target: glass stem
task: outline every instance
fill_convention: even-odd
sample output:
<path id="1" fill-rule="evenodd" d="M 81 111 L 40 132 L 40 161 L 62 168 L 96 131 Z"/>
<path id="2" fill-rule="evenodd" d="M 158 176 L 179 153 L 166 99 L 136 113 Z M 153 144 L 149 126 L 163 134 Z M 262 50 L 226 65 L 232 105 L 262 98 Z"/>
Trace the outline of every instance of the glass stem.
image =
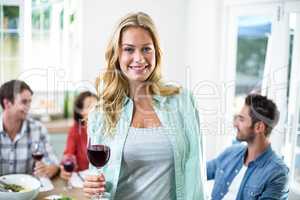
<path id="1" fill-rule="evenodd" d="M 96 194 L 92 196 L 91 200 L 103 200 L 102 196 L 103 197 L 104 196 L 103 192 L 98 193 L 100 194 Z M 101 176 L 103 172 L 103 169 L 101 168 L 97 168 L 97 174 L 95 175 L 100 176 Z"/>

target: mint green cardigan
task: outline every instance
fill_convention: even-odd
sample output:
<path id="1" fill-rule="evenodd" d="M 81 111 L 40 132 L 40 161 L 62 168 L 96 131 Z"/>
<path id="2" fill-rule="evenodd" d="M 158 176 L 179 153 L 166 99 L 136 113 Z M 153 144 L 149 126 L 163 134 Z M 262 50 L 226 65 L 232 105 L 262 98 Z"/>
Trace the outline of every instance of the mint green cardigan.
<path id="1" fill-rule="evenodd" d="M 174 157 L 176 196 L 176 200 L 204 200 L 205 198 L 204 183 L 206 179 L 202 135 L 200 132 L 198 112 L 192 95 L 186 90 L 182 89 L 179 94 L 171 96 L 153 96 L 153 103 L 155 111 L 163 126 L 175 134 L 175 140 L 171 140 L 172 142 Z M 88 118 L 88 133 L 93 144 L 105 143 L 109 145 L 111 149 L 111 154 L 110 159 L 106 166 L 102 169 L 106 179 L 106 188 L 111 200 L 114 200 L 120 173 L 122 169 L 121 164 L 124 146 L 131 122 L 133 111 L 133 102 L 130 98 L 126 97 L 121 115 L 116 127 L 114 136 L 104 136 L 103 134 L 104 114 L 98 111 L 91 111 Z M 91 164 L 90 169 L 95 169 Z"/>

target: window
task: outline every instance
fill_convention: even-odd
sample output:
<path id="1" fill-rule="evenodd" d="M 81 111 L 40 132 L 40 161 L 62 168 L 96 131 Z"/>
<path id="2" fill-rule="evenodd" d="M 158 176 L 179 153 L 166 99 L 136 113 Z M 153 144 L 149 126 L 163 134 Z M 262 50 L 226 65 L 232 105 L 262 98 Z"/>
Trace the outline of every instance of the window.
<path id="1" fill-rule="evenodd" d="M 300 57 L 298 56 L 300 52 L 300 2 L 295 3 L 288 3 L 286 6 L 287 20 L 288 26 L 289 47 L 289 66 L 290 70 L 289 77 L 289 90 L 288 94 L 289 98 L 288 103 L 288 109 L 287 132 L 288 132 L 286 144 L 287 148 L 287 152 L 293 152 L 289 157 L 289 162 L 291 170 L 291 187 L 296 193 L 300 194 L 300 189 L 299 191 L 300 183 L 300 80 L 299 76 L 300 72 Z"/>
<path id="2" fill-rule="evenodd" d="M 280 121 L 271 135 L 271 141 L 273 149 L 284 158 L 285 162 L 290 166 L 291 174 L 290 185 L 294 193 L 298 193 L 297 199 L 299 198 L 300 192 L 300 91 L 300 80 L 299 76 L 300 72 L 300 36 L 300 2 L 290 1 L 279 3 L 269 1 L 262 3 L 226 3 L 227 16 L 226 39 L 223 51 L 224 53 L 223 64 L 227 68 L 222 72 L 225 83 L 233 83 L 233 86 L 228 88 L 227 95 L 227 110 L 226 114 L 229 120 L 234 113 L 241 105 L 245 95 L 253 90 L 258 91 L 267 96 L 275 101 L 280 111 Z"/>
<path id="3" fill-rule="evenodd" d="M 251 92 L 261 92 L 262 81 L 264 72 L 265 61 L 268 42 L 268 37 L 271 33 L 271 21 L 270 17 L 262 16 L 239 16 L 238 19 L 237 51 L 236 69 L 235 92 L 235 106 L 237 110 L 243 105 L 245 96 Z"/>
<path id="4" fill-rule="evenodd" d="M 277 36 L 277 29 L 278 24 L 277 13 L 278 4 L 264 4 L 260 5 L 254 4 L 235 4 L 227 3 L 225 7 L 226 13 L 225 18 L 226 22 L 225 31 L 226 35 L 225 39 L 225 43 L 223 51 L 222 66 L 225 66 L 221 74 L 226 90 L 225 109 L 226 107 L 225 115 L 226 131 L 224 128 L 224 135 L 227 134 L 228 139 L 222 141 L 224 146 L 229 145 L 235 137 L 235 133 L 233 131 L 231 135 L 228 135 L 229 128 L 231 128 L 233 116 L 239 111 L 244 103 L 244 99 L 246 95 L 252 92 L 256 92 L 266 94 L 269 86 L 269 81 L 266 81 L 272 72 L 269 66 L 273 67 L 273 63 L 270 62 L 270 56 L 275 54 L 278 52 L 271 52 L 270 49 L 274 48 L 272 42 Z"/>
<path id="5" fill-rule="evenodd" d="M 29 82 L 30 85 L 33 85 L 33 89 L 38 91 L 42 91 L 55 90 L 51 86 L 49 89 L 48 80 L 49 70 L 51 69 L 56 70 L 64 68 L 64 54 L 63 50 L 65 43 L 63 36 L 64 31 L 63 26 L 62 14 L 64 9 L 64 5 L 62 0 L 32 0 L 30 10 L 31 8 L 31 19 L 26 19 L 31 22 L 31 26 L 27 28 L 29 36 L 25 48 L 27 52 L 27 61 L 24 70 L 25 73 L 35 70 L 39 71 L 41 75 L 34 75 L 34 77 L 28 78 L 25 75 L 24 79 Z"/>
<path id="6" fill-rule="evenodd" d="M 48 82 L 52 73 L 61 73 L 59 77 L 66 82 L 73 80 L 80 80 L 81 76 L 81 64 L 80 60 L 81 56 L 80 43 L 79 17 L 77 12 L 78 8 L 78 1 L 50 0 L 0 0 L 0 62 L 1 82 L 15 78 L 19 78 L 25 80 L 32 86 L 35 91 L 56 90 L 58 87 L 50 87 Z M 75 66 L 79 70 L 73 70 Z"/>
<path id="7" fill-rule="evenodd" d="M 22 60 L 21 45 L 21 34 L 22 32 L 20 24 L 20 6 L 17 4 L 9 4 L 2 1 L 0 3 L 0 62 L 1 78 L 0 76 L 2 82 L 6 81 L 14 77 L 20 71 L 21 67 Z"/>
<path id="8" fill-rule="evenodd" d="M 35 97 L 32 104 L 31 112 L 35 114 L 45 113 L 59 113 L 63 103 L 64 91 L 77 89 L 72 82 L 81 80 L 81 60 L 79 14 L 78 15 L 79 1 L 53 0 L 0 0 L 0 83 L 13 79 L 21 79 L 27 82 L 35 92 Z"/>

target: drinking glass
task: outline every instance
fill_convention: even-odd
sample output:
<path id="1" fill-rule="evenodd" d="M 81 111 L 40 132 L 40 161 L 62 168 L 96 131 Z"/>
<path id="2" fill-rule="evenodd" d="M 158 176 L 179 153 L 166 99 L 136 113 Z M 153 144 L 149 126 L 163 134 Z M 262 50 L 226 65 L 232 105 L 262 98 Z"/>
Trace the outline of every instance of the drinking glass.
<path id="1" fill-rule="evenodd" d="M 35 162 L 37 161 L 41 161 L 43 157 L 45 152 L 45 148 L 44 143 L 40 141 L 35 141 L 37 142 L 33 142 L 31 146 L 31 150 L 32 156 Z"/>
<path id="2" fill-rule="evenodd" d="M 34 159 L 33 170 L 37 161 L 41 161 L 44 155 L 45 151 L 45 144 L 41 141 L 34 141 L 36 142 L 32 142 L 31 146 L 31 150 L 32 158 Z M 40 178 L 41 177 L 36 176 L 39 181 L 40 181 L 41 187 L 45 187 L 44 186 Z"/>
<path id="3" fill-rule="evenodd" d="M 71 173 L 75 170 L 76 166 L 76 159 L 74 155 L 66 154 L 65 156 L 64 154 L 61 164 L 62 164 L 65 171 Z M 71 189 L 72 189 L 72 184 L 71 186 L 70 178 L 67 182 L 67 185 L 66 190 Z"/>
<path id="4" fill-rule="evenodd" d="M 87 152 L 88 158 L 90 162 L 93 166 L 97 168 L 97 174 L 100 175 L 102 174 L 102 169 L 109 160 L 110 158 L 110 147 L 104 144 L 93 144 L 90 137 L 88 137 L 87 148 Z M 102 200 L 103 194 L 103 192 L 92 197 L 93 200 Z"/>

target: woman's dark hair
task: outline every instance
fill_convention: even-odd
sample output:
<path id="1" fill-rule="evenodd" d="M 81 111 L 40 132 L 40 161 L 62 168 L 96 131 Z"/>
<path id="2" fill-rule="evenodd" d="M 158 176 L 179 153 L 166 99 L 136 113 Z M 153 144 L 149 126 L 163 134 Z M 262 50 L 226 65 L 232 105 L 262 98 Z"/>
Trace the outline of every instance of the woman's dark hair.
<path id="1" fill-rule="evenodd" d="M 76 98 L 74 103 L 73 116 L 74 120 L 77 122 L 82 124 L 85 123 L 82 119 L 83 119 L 83 116 L 79 113 L 82 111 L 84 104 L 84 100 L 88 97 L 95 97 L 97 100 L 97 96 L 91 92 L 89 91 L 84 91 L 86 92 L 81 92 Z"/>
<path id="2" fill-rule="evenodd" d="M 28 90 L 33 96 L 33 92 L 29 85 L 27 85 L 24 81 L 18 80 L 10 80 L 2 85 L 0 89 L 0 100 L 2 108 L 4 109 L 4 105 L 3 100 L 6 99 L 10 101 L 11 103 L 15 103 L 14 102 L 16 95 L 21 93 L 25 90 Z"/>
<path id="3" fill-rule="evenodd" d="M 245 105 L 249 106 L 250 109 L 249 114 L 251 118 L 252 122 L 252 127 L 254 127 L 255 123 L 261 121 L 266 125 L 267 129 L 265 134 L 266 136 L 270 135 L 271 132 L 278 122 L 279 118 L 279 112 L 275 103 L 271 100 L 267 99 L 267 97 L 257 94 L 250 94 L 246 97 L 245 101 Z"/>

